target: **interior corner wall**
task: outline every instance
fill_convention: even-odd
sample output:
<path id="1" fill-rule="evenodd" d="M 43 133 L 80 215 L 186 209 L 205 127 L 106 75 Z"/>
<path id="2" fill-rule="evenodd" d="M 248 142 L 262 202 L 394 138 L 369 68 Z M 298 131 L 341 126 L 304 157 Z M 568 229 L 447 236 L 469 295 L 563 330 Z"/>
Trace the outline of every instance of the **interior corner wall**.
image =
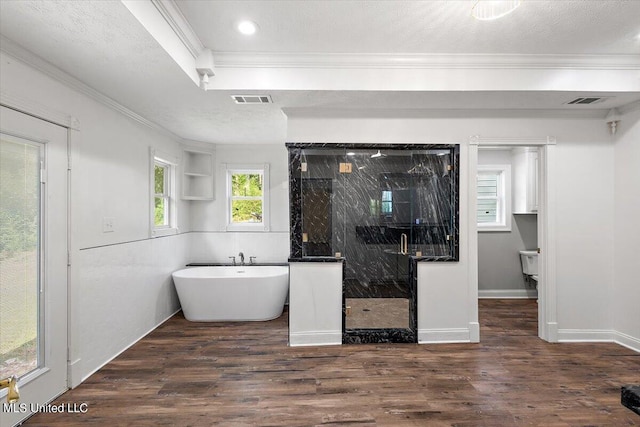
<path id="1" fill-rule="evenodd" d="M 283 141 L 278 143 L 263 145 L 241 144 L 216 144 L 215 179 L 215 201 L 192 201 L 190 222 L 192 229 L 191 238 L 190 261 L 197 262 L 229 263 L 229 256 L 236 256 L 242 251 L 247 259 L 251 256 L 255 256 L 258 263 L 287 262 L 289 255 L 289 225 L 288 160 L 286 146 Z M 270 221 L 269 232 L 226 231 L 226 164 L 233 165 L 262 164 L 269 163 L 270 200 L 269 201 Z"/>
<path id="2" fill-rule="evenodd" d="M 69 295 L 69 326 L 70 386 L 75 386 L 179 309 L 179 304 L 170 273 L 185 264 L 188 246 L 186 234 L 154 239 L 149 238 L 150 218 L 150 147 L 154 147 L 177 157 L 181 157 L 181 147 L 172 137 L 148 127 L 101 103 L 91 97 L 4 53 L 0 57 L 2 68 L 0 86 L 3 94 L 39 107 L 73 117 L 79 121 L 78 130 L 71 130 L 71 225 Z M 178 200 L 178 225 L 181 230 L 188 230 L 188 205 Z M 103 217 L 113 218 L 114 232 L 103 233 Z"/>
<path id="3" fill-rule="evenodd" d="M 557 197 L 556 204 L 556 249 L 557 323 L 563 339 L 587 340 L 599 337 L 598 331 L 611 331 L 612 327 L 610 292 L 613 281 L 613 212 L 614 150 L 603 119 L 534 117 L 528 118 L 488 117 L 363 118 L 353 117 L 315 117 L 297 116 L 291 111 L 288 118 L 288 142 L 409 143 L 460 143 L 464 150 L 472 134 L 484 137 L 518 138 L 553 136 L 557 141 L 555 162 L 560 165 L 555 184 Z M 419 281 L 418 288 L 419 299 L 422 290 L 444 297 L 443 303 L 450 306 L 451 310 L 431 312 L 423 305 L 418 307 L 419 315 L 425 321 L 418 327 L 445 336 L 461 337 L 467 328 L 472 331 L 477 293 L 473 293 L 472 275 L 470 271 L 472 259 L 461 256 L 460 261 L 450 268 L 456 271 L 448 272 L 455 280 L 442 280 L 428 285 Z M 464 209 L 468 206 L 469 182 L 461 177 L 461 226 L 460 245 L 461 255 L 475 249 L 468 246 L 470 238 L 468 229 L 463 227 Z M 461 152 L 461 174 L 471 167 L 462 155 L 466 150 Z M 437 273 L 444 268 L 434 267 L 433 272 Z M 446 297 L 455 294 L 456 299 Z"/>
<path id="4" fill-rule="evenodd" d="M 638 264 L 638 259 L 640 239 L 640 196 L 640 110 L 625 114 L 618 127 L 618 132 L 615 138 L 615 245 L 614 253 L 615 273 L 613 292 L 613 306 L 614 326 L 617 341 L 640 352 L 640 311 L 639 307 L 640 295 Z"/>

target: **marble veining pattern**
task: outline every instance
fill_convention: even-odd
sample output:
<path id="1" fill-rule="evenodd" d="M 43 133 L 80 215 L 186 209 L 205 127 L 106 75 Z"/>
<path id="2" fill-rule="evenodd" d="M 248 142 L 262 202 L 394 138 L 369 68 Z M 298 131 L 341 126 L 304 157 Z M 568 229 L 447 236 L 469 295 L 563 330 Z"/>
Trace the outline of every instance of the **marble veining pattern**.
<path id="1" fill-rule="evenodd" d="M 450 144 L 372 144 L 287 143 L 289 154 L 290 220 L 291 246 L 290 261 L 301 260 L 344 258 L 343 288 L 344 298 L 403 298 L 409 300 L 409 335 L 399 330 L 368 328 L 345 328 L 344 336 L 356 336 L 355 342 L 392 341 L 415 336 L 416 321 L 414 263 L 419 262 L 449 262 L 458 260 L 459 192 L 459 146 Z"/>

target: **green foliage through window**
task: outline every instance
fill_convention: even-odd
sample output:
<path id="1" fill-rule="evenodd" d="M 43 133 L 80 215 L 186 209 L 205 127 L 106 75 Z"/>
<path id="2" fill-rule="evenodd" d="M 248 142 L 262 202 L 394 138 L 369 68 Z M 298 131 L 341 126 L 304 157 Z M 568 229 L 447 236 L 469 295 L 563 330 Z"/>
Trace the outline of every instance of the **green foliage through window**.
<path id="1" fill-rule="evenodd" d="M 233 173 L 231 176 L 231 223 L 261 223 L 263 220 L 263 175 L 259 173 Z"/>
<path id="2" fill-rule="evenodd" d="M 169 169 L 169 165 L 156 161 L 154 171 L 154 189 L 155 193 L 154 204 L 154 223 L 155 227 L 169 227 L 169 198 L 168 189 Z"/>
<path id="3" fill-rule="evenodd" d="M 164 194 L 165 182 L 165 178 L 167 166 L 155 164 L 155 169 L 154 179 L 155 183 L 155 194 Z"/>
<path id="4" fill-rule="evenodd" d="M 39 174 L 40 169 L 38 148 L 25 144 L 19 144 L 2 140 L 0 147 L 0 180 L 2 184 L 0 192 L 0 256 L 9 257 L 16 253 L 34 250 L 38 243 L 39 235 L 39 193 L 40 189 Z"/>
<path id="5" fill-rule="evenodd" d="M 232 174 L 232 196 L 255 196 L 262 197 L 262 174 Z"/>

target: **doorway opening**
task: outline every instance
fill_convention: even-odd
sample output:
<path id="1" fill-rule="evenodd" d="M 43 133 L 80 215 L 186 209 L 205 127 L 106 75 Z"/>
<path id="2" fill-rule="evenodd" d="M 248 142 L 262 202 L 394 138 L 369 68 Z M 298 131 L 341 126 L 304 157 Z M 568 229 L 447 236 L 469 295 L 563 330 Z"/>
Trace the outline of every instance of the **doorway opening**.
<path id="1" fill-rule="evenodd" d="M 549 220 L 550 201 L 549 170 L 555 139 L 548 137 L 532 144 L 516 141 L 497 143 L 486 142 L 477 148 L 476 193 L 476 210 L 474 217 L 477 227 L 477 250 L 478 298 L 483 299 L 503 300 L 501 304 L 511 305 L 516 316 L 520 305 L 533 304 L 537 315 L 537 325 L 532 323 L 529 315 L 530 328 L 541 338 L 551 342 L 555 341 L 555 288 L 549 258 L 554 251 L 552 240 L 548 237 L 554 226 Z"/>

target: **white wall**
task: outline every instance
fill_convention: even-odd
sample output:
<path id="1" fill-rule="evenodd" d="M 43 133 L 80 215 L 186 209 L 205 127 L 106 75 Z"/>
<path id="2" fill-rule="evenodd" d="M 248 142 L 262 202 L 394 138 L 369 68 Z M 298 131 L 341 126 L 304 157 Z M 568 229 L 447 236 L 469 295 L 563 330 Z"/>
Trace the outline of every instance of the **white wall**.
<path id="1" fill-rule="evenodd" d="M 3 53 L 0 58 L 2 66 L 0 85 L 4 97 L 23 101 L 37 109 L 52 111 L 75 117 L 79 122 L 79 131 L 72 131 L 71 144 L 72 167 L 71 188 L 71 267 L 69 291 L 70 309 L 70 379 L 74 386 L 176 311 L 179 306 L 169 273 L 185 264 L 187 252 L 184 235 L 149 240 L 150 197 L 149 180 L 149 147 L 153 146 L 177 157 L 181 155 L 180 146 L 172 137 L 143 125 L 110 108 L 79 91 L 69 87 L 28 65 Z M 179 201 L 179 228 L 188 229 L 188 206 Z M 115 217 L 115 232 L 103 234 L 102 217 Z"/>
<path id="2" fill-rule="evenodd" d="M 530 215 L 512 215 L 511 231 L 478 231 L 478 288 L 480 297 L 497 298 L 514 298 L 537 297 L 535 284 L 527 284 L 524 279 L 519 256 L 520 250 L 537 248 L 537 215 Z M 509 147 L 505 149 L 480 149 L 478 153 L 478 165 L 511 165 L 513 200 L 518 189 L 513 185 L 515 170 L 512 160 L 512 151 Z"/>
<path id="3" fill-rule="evenodd" d="M 591 336 L 601 330 L 612 330 L 610 291 L 613 279 L 613 149 L 604 122 L 598 119 L 554 118 L 397 118 L 319 117 L 307 117 L 290 112 L 288 126 L 288 141 L 299 142 L 462 143 L 461 160 L 460 216 L 461 224 L 460 246 L 461 254 L 460 261 L 448 267 L 451 280 L 440 283 L 441 288 L 447 288 L 459 298 L 452 300 L 440 292 L 443 304 L 451 309 L 438 315 L 423 305 L 418 306 L 419 328 L 429 331 L 437 331 L 444 338 L 448 329 L 454 336 L 462 336 L 467 328 L 473 341 L 473 330 L 476 324 L 477 295 L 473 287 L 473 257 L 463 255 L 471 252 L 469 231 L 466 226 L 468 215 L 466 211 L 469 186 L 469 164 L 466 149 L 471 134 L 486 137 L 518 138 L 553 136 L 557 138 L 556 161 L 558 171 L 555 186 L 557 212 L 555 241 L 558 254 L 556 261 L 557 304 L 558 328 L 564 329 L 563 339 Z M 418 292 L 438 294 L 426 280 L 419 279 Z M 441 273 L 445 266 L 434 266 L 431 270 L 436 275 Z M 420 271 L 430 268 L 422 265 Z"/>
<path id="4" fill-rule="evenodd" d="M 228 256 L 235 256 L 242 250 L 248 262 L 250 256 L 256 256 L 256 262 L 286 262 L 289 256 L 288 163 L 287 151 L 284 143 L 269 145 L 216 145 L 215 177 L 215 201 L 192 202 L 190 224 L 191 222 L 193 244 L 191 249 L 190 258 L 193 262 L 230 262 Z M 226 220 L 226 189 L 225 164 L 269 164 L 270 181 L 270 230 L 266 232 L 225 232 Z"/>
<path id="5" fill-rule="evenodd" d="M 606 126 L 601 119 L 592 126 L 585 126 L 572 137 L 557 145 L 557 177 L 555 185 L 557 193 L 556 242 L 557 260 L 558 334 L 560 340 L 597 340 L 602 331 L 612 331 L 612 323 L 610 295 L 613 283 L 613 242 L 614 168 L 613 146 L 606 132 Z M 599 136 L 599 140 L 582 134 L 589 131 Z"/>
<path id="6" fill-rule="evenodd" d="M 614 321 L 614 328 L 617 333 L 617 341 L 640 351 L 640 285 L 640 274 L 638 270 L 638 259 L 640 252 L 640 198 L 640 111 L 637 110 L 624 116 L 619 126 L 615 144 L 615 195 L 614 199 L 615 215 L 615 235 L 614 262 L 615 272 L 612 309 Z"/>
<path id="7" fill-rule="evenodd" d="M 290 266 L 289 343 L 292 346 L 323 345 L 338 345 L 342 343 L 342 282 L 343 266 L 342 262 L 292 262 Z"/>

